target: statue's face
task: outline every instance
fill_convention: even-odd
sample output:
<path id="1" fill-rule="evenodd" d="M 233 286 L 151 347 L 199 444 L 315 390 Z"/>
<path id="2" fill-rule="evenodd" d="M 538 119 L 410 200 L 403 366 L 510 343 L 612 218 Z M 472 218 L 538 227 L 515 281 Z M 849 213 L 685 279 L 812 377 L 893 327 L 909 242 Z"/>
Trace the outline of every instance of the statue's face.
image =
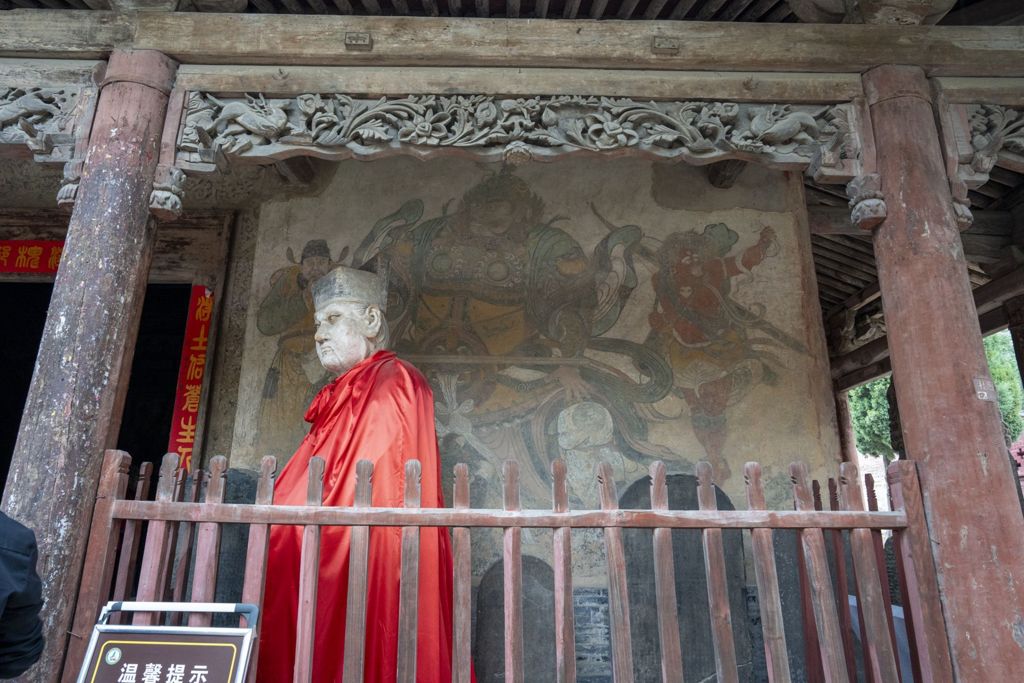
<path id="1" fill-rule="evenodd" d="M 379 323 L 374 329 L 374 317 L 379 318 L 379 311 L 374 315 L 375 307 L 364 312 L 362 306 L 348 302 L 329 302 L 315 312 L 315 341 L 318 358 L 326 370 L 336 376 L 342 375 L 372 353 L 374 346 L 370 339 L 377 334 Z"/>

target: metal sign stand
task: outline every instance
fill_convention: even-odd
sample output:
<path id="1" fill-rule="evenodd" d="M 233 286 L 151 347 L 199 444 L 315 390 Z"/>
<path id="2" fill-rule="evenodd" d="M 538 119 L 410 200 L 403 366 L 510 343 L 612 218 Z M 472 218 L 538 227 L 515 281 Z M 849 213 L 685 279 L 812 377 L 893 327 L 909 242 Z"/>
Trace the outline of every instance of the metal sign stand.
<path id="1" fill-rule="evenodd" d="M 110 602 L 104 607 L 93 631 L 77 683 L 244 683 L 259 611 L 256 605 L 240 603 L 129 602 Z M 109 624 L 110 615 L 117 612 L 156 612 L 237 614 L 244 619 L 244 626 L 234 627 L 142 626 Z"/>

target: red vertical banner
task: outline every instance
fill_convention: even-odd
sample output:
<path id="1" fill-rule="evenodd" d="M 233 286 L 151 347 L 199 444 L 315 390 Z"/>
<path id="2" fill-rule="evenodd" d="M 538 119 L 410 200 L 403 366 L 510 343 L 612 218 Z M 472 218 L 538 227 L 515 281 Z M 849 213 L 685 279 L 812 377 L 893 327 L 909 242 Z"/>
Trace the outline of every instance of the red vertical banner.
<path id="1" fill-rule="evenodd" d="M 183 344 L 168 451 L 179 454 L 179 467 L 190 473 L 197 427 L 200 401 L 207 360 L 209 335 L 213 302 L 213 291 L 202 285 L 197 285 L 192 288 Z"/>

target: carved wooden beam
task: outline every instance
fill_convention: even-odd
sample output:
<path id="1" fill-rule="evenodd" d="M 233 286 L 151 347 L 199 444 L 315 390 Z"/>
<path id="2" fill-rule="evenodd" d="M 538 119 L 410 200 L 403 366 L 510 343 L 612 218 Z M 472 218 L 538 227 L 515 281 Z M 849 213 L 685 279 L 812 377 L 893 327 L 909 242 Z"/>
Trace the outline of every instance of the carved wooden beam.
<path id="1" fill-rule="evenodd" d="M 0 24 L 0 56 L 24 57 L 101 58 L 115 47 L 159 50 L 186 64 L 360 65 L 367 66 L 548 67 L 720 71 L 725 64 L 732 71 L 840 72 L 857 74 L 881 63 L 917 64 L 933 75 L 1024 77 L 1024 31 L 1019 27 L 967 27 L 793 24 L 754 24 L 742 22 L 499 20 L 449 18 L 141 12 L 126 14 L 96 11 L 8 10 Z"/>
<path id="2" fill-rule="evenodd" d="M 855 3 L 844 0 L 786 0 L 796 15 L 805 22 L 824 23 L 857 23 L 902 25 L 933 24 L 937 22 L 955 6 L 957 0 L 859 0 Z"/>
<path id="3" fill-rule="evenodd" d="M 970 225 L 972 219 L 968 191 L 978 189 L 987 183 L 992 169 L 998 165 L 1018 173 L 1024 173 L 1024 85 L 1021 79 L 987 79 L 946 78 L 933 80 L 933 93 L 936 105 L 947 175 L 958 221 L 962 230 Z"/>
<path id="4" fill-rule="evenodd" d="M 504 98 L 485 95 L 448 96 L 422 95 L 360 99 L 343 94 L 309 94 L 277 99 L 253 93 L 244 97 L 224 97 L 193 91 L 188 97 L 178 141 L 177 165 L 189 171 L 208 172 L 227 163 L 272 163 L 289 157 L 308 156 L 331 160 L 407 154 L 425 158 L 448 154 L 471 154 L 485 160 L 515 163 L 529 160 L 546 161 L 573 154 L 626 155 L 678 160 L 701 166 L 727 160 L 750 161 L 785 170 L 808 169 L 815 161 L 815 173 L 843 182 L 856 175 L 857 135 L 849 124 L 850 105 L 745 104 L 728 102 L 660 102 L 615 98 L 564 96 Z M 830 153 L 842 147 L 844 154 Z"/>
<path id="5" fill-rule="evenodd" d="M 97 84 L 105 65 L 99 62 L 0 59 L 0 156 L 33 159 L 38 162 L 63 164 L 83 155 L 87 142 L 98 90 Z"/>

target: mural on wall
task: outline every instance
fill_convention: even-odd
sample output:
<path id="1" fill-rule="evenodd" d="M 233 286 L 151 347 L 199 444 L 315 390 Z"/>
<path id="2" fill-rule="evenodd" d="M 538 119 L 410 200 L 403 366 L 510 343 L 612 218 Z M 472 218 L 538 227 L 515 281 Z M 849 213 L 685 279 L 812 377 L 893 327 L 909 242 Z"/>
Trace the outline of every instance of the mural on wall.
<path id="1" fill-rule="evenodd" d="M 325 239 L 309 239 L 297 261 L 288 248 L 287 263 L 273 272 L 257 312 L 257 330 L 278 343 L 263 384 L 257 439 L 261 452 L 291 453 L 303 433 L 300 418 L 314 394 L 327 380 L 313 353 L 310 282 L 339 263 L 388 273 L 392 347 L 426 373 L 435 391 L 437 428 L 446 462 L 468 462 L 473 470 L 473 505 L 499 506 L 501 462 L 512 457 L 519 462 L 524 501 L 549 502 L 551 459 L 561 456 L 567 460 L 571 500 L 576 507 L 597 507 L 592 467 L 601 460 L 609 461 L 623 486 L 645 475 L 650 461 L 712 460 L 722 481 L 730 475 L 723 443 L 731 428 L 729 411 L 759 385 L 773 385 L 786 367 L 786 354 L 808 354 L 805 345 L 766 320 L 766 302 L 741 303 L 732 295 L 737 282 L 756 283 L 759 269 L 780 252 L 774 228 L 763 226 L 741 247 L 740 234 L 725 223 L 648 228 L 639 223 L 616 225 L 605 218 L 597 200 L 575 216 L 553 212 L 530 184 L 508 168 L 483 174 L 459 195 L 429 213 L 422 197 L 393 202 L 397 209 L 377 220 L 361 239 L 352 234 L 335 259 Z M 687 453 L 651 438 L 652 425 L 687 421 L 703 451 Z M 574 235 L 599 234 L 595 246 L 585 249 Z"/>

